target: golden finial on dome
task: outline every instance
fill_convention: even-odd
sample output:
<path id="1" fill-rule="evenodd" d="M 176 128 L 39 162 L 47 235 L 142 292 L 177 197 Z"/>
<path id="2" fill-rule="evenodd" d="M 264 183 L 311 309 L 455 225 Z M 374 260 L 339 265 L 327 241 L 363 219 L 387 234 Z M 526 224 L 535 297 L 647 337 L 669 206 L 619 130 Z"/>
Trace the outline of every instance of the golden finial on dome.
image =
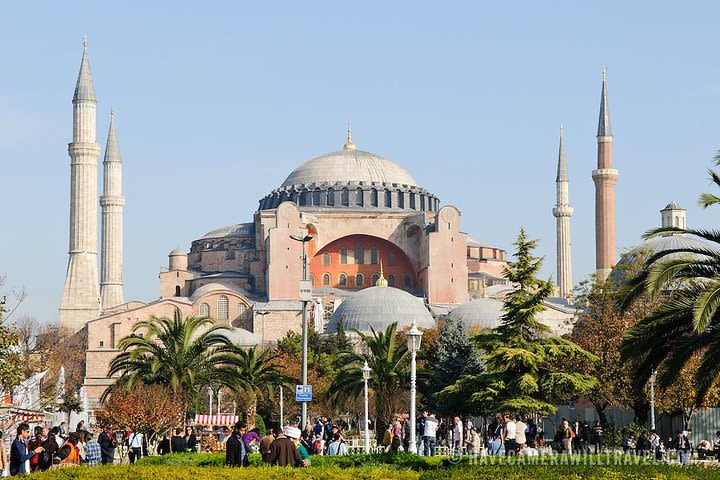
<path id="1" fill-rule="evenodd" d="M 388 283 L 384 276 L 383 271 L 382 259 L 380 262 L 380 274 L 379 278 L 376 283 L 376 286 L 383 287 L 387 287 Z"/>
<path id="2" fill-rule="evenodd" d="M 489 298 L 489 297 L 486 290 L 486 280 L 483 278 L 481 278 L 480 284 L 481 294 L 481 298 Z"/>
<path id="3" fill-rule="evenodd" d="M 342 147 L 346 150 L 355 150 L 356 148 L 352 141 L 352 133 L 351 124 L 352 123 L 348 122 L 347 135 L 347 143 Z"/>

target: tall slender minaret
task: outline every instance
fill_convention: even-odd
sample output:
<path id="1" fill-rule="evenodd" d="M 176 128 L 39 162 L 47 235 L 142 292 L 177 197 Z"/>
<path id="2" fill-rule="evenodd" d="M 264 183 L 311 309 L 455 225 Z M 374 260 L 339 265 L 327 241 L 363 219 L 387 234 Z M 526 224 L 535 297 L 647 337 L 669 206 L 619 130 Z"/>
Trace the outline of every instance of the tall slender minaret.
<path id="1" fill-rule="evenodd" d="M 103 167 L 103 195 L 99 198 L 102 211 L 101 277 L 101 307 L 104 311 L 123 303 L 122 261 L 123 251 L 123 213 L 125 202 L 122 192 L 122 162 L 115 127 L 114 111 L 111 115 Z"/>
<path id="2" fill-rule="evenodd" d="M 557 283 L 560 297 L 569 297 L 572 293 L 573 288 L 572 277 L 572 268 L 570 222 L 570 218 L 574 211 L 569 202 L 569 176 L 568 178 L 564 139 L 564 133 L 562 125 L 560 131 L 559 151 L 556 184 L 556 205 L 553 210 L 553 214 L 556 218 L 557 244 Z"/>
<path id="3" fill-rule="evenodd" d="M 597 138 L 598 146 L 597 163 L 597 169 L 592 172 L 592 176 L 596 189 L 596 273 L 600 279 L 605 279 L 616 262 L 616 224 L 615 201 L 615 186 L 618 176 L 618 171 L 612 167 L 612 145 L 613 141 L 607 97 L 605 68 L 602 70 L 602 89 Z"/>
<path id="4" fill-rule="evenodd" d="M 87 41 L 83 39 L 83 54 L 73 100 L 73 141 L 69 144 L 68 151 L 71 161 L 69 259 L 63 296 L 59 311 L 60 325 L 73 331 L 81 330 L 88 320 L 99 317 L 100 311 L 100 298 L 98 280 L 97 249 L 98 239 L 98 192 L 97 171 L 100 148 L 96 142 L 96 98 L 90 70 L 87 52 Z"/>

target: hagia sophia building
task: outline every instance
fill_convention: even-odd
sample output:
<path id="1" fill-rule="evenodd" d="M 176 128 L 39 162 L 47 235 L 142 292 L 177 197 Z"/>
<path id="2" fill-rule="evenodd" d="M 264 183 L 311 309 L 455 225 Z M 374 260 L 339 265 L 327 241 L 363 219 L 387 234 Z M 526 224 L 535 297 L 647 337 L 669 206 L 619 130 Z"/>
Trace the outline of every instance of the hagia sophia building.
<path id="1" fill-rule="evenodd" d="M 433 328 L 439 319 L 458 318 L 470 327 L 491 328 L 499 324 L 504 295 L 513 288 L 502 275 L 507 261 L 505 249 L 475 242 L 462 230 L 460 209 L 442 203 L 427 186 L 419 185 L 408 170 L 390 160 L 355 146 L 349 126 L 342 148 L 304 162 L 261 199 L 251 221 L 218 228 L 193 241 L 188 252 L 178 247 L 169 253 L 168 264 L 159 273 L 159 298 L 149 303 L 123 300 L 123 227 L 122 162 L 115 122 L 112 114 L 103 161 L 103 186 L 99 197 L 97 171 L 100 148 L 96 141 L 96 101 L 86 42 L 73 99 L 73 137 L 69 147 L 71 182 L 69 262 L 59 314 L 60 325 L 86 336 L 84 391 L 92 409 L 113 379 L 108 376 L 108 365 L 119 352 L 118 343 L 137 323 L 153 316 L 171 316 L 176 308 L 185 316 L 207 316 L 233 327 L 227 334 L 234 343 L 246 346 L 276 342 L 291 330 L 300 332 L 303 307 L 298 287 L 304 272 L 303 251 L 307 257 L 307 276 L 312 283 L 312 301 L 306 306 L 311 327 L 322 333 L 340 329 L 383 329 L 397 320 L 401 329 L 416 322 L 419 328 Z M 612 143 L 605 80 L 603 76 L 598 145 L 598 169 L 591 173 L 596 185 L 597 272 L 606 276 L 616 261 L 614 187 L 618 172 L 612 167 Z M 569 299 L 572 291 L 569 184 L 562 132 L 557 169 L 557 203 L 552 212 L 557 221 L 558 295 L 547 300 L 539 319 L 558 333 L 568 332 L 576 312 Z M 101 246 L 98 263 L 98 235 Z"/>

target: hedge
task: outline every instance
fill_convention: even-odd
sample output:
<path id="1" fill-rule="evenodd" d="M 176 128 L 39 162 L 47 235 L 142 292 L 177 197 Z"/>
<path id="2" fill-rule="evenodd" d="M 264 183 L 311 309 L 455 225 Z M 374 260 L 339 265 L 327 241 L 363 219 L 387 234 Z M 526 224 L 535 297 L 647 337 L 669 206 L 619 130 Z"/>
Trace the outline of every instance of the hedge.
<path id="1" fill-rule="evenodd" d="M 582 465 L 479 465 L 442 468 L 420 472 L 412 470 L 383 467 L 358 467 L 344 468 L 337 466 L 326 466 L 313 468 L 295 469 L 263 466 L 243 469 L 224 467 L 174 466 L 162 465 L 118 465 L 91 467 L 82 466 L 56 469 L 31 475 L 27 478 L 34 480 L 48 480 L 52 479 L 67 480 L 158 480 L 168 478 L 183 480 L 252 480 L 263 479 L 324 480 L 328 479 L 349 480 L 496 480 L 500 477 L 504 480 L 536 479 L 551 480 L 592 480 L 619 479 L 706 480 L 720 478 L 720 470 L 716 468 L 705 468 L 698 466 L 687 467 L 659 464 L 590 466 Z"/>

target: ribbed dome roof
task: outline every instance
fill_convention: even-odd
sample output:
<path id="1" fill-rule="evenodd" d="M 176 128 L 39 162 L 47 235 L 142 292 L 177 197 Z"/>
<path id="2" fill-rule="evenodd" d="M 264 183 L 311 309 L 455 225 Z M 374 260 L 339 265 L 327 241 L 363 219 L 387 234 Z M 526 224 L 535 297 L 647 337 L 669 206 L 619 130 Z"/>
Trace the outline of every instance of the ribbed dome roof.
<path id="1" fill-rule="evenodd" d="M 414 186 L 418 184 L 408 171 L 391 161 L 375 154 L 363 151 L 351 149 L 343 149 L 314 158 L 304 163 L 292 172 L 283 183 L 282 187 L 313 183 L 318 184 L 326 183 L 333 184 L 337 183 L 344 184 L 351 182 L 371 182 Z"/>
<path id="2" fill-rule="evenodd" d="M 398 330 L 411 326 L 414 320 L 418 328 L 435 328 L 435 322 L 430 313 L 425 306 L 422 298 L 416 297 L 406 291 L 393 287 L 375 286 L 361 290 L 343 301 L 333 314 L 327 326 L 328 331 L 336 331 L 342 319 L 344 330 L 355 329 L 364 332 L 369 332 L 371 327 L 377 331 L 384 330 L 393 323 L 398 322 Z"/>
<path id="3" fill-rule="evenodd" d="M 174 249 L 169 253 L 169 256 L 184 256 L 188 254 L 188 252 L 183 249 L 179 247 L 178 247 Z"/>
<path id="4" fill-rule="evenodd" d="M 502 313 L 503 302 L 492 298 L 480 298 L 461 305 L 452 310 L 448 315 L 448 319 L 460 321 L 469 328 L 478 327 L 485 329 L 491 329 L 500 325 Z"/>

